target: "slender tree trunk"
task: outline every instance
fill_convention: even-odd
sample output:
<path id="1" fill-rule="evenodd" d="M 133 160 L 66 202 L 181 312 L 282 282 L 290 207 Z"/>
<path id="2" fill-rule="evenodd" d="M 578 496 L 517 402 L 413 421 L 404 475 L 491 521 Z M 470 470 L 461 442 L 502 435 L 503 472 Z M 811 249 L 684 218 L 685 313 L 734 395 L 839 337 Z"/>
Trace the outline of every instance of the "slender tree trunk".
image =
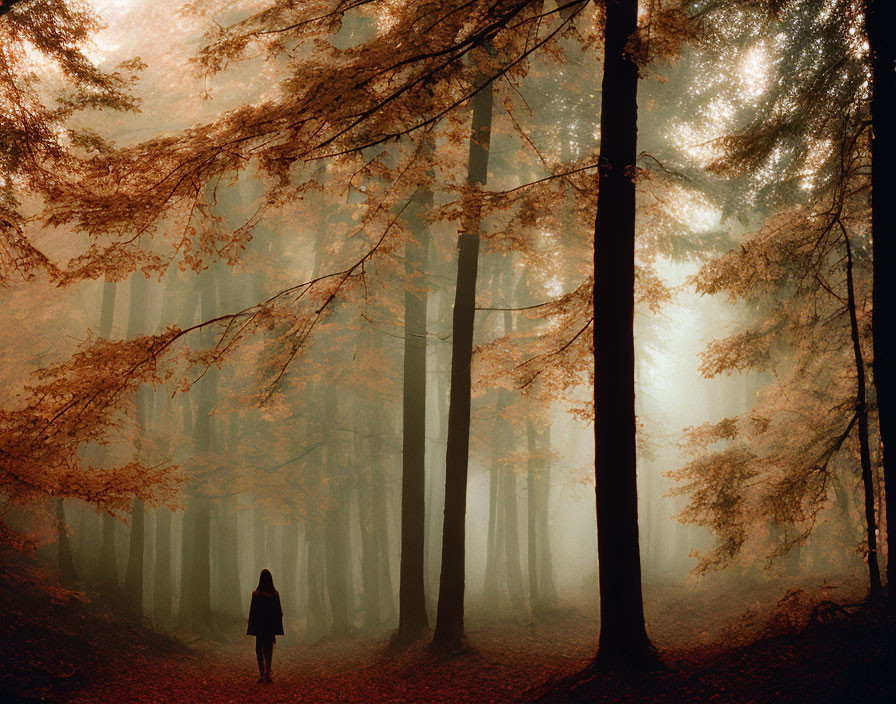
<path id="1" fill-rule="evenodd" d="M 172 511 L 164 507 L 156 509 L 156 544 L 155 567 L 153 586 L 153 610 L 154 622 L 156 630 L 162 630 L 167 628 L 172 615 L 172 573 L 171 531 Z"/>
<path id="2" fill-rule="evenodd" d="M 265 537 L 265 508 L 260 498 L 256 497 L 253 512 L 253 549 L 255 572 L 259 574 L 262 569 L 269 567 L 268 562 Z"/>
<path id="3" fill-rule="evenodd" d="M 56 502 L 56 513 L 58 544 L 58 566 L 60 573 L 61 583 L 65 586 L 69 586 L 78 581 L 78 575 L 72 555 L 71 546 L 69 538 L 64 508 L 64 499 L 58 498 Z"/>
<path id="4" fill-rule="evenodd" d="M 525 610 L 525 597 L 522 577 L 519 534 L 519 523 L 517 493 L 517 478 L 512 468 L 503 468 L 503 492 L 505 527 L 505 549 L 507 574 L 507 582 L 511 608 L 514 614 L 522 614 Z"/>
<path id="5" fill-rule="evenodd" d="M 296 613 L 297 595 L 297 564 L 299 548 L 299 536 L 298 523 L 294 516 L 289 516 L 283 528 L 283 536 L 281 550 L 282 555 L 281 559 L 283 584 L 282 593 L 282 607 L 285 612 L 292 614 Z"/>
<path id="6" fill-rule="evenodd" d="M 404 299 L 405 327 L 404 344 L 403 435 L 401 520 L 401 536 L 398 640 L 407 642 L 419 639 L 429 627 L 424 586 L 425 508 L 426 356 L 427 295 L 420 277 L 427 269 L 426 254 L 428 247 L 424 223 L 419 210 L 432 204 L 433 197 L 430 190 L 415 195 L 415 207 L 408 219 L 410 228 L 416 239 L 405 244 L 405 273 L 407 278 Z"/>
<path id="7" fill-rule="evenodd" d="M 536 438 L 536 433 L 533 421 L 529 417 L 526 424 L 527 449 L 529 456 L 527 463 L 527 570 L 530 608 L 533 612 L 537 612 L 541 605 L 538 581 L 538 564 L 539 552 L 537 548 L 537 516 L 539 512 L 538 503 L 538 490 L 536 483 L 537 463 L 533 455 L 537 451 Z"/>
<path id="8" fill-rule="evenodd" d="M 465 535 L 465 524 L 471 397 L 471 369 L 481 213 L 477 210 L 458 239 L 458 268 L 452 328 L 453 334 L 446 462 L 445 500 L 439 597 L 433 647 L 445 651 L 459 651 L 464 645 Z M 493 86 L 489 82 L 474 96 L 467 182 L 475 188 L 486 186 L 487 178 L 493 103 Z"/>
<path id="9" fill-rule="evenodd" d="M 239 587 L 239 549 L 237 511 L 237 500 L 235 496 L 224 496 L 217 501 L 217 515 L 218 519 L 216 572 L 217 580 L 217 609 L 228 616 L 237 617 L 242 616 L 242 605 Z M 286 608 L 287 599 L 284 599 L 284 608 Z M 288 593 L 284 588 L 284 595 Z"/>
<path id="10" fill-rule="evenodd" d="M 184 558 L 182 562 L 180 618 L 207 628 L 211 627 L 211 508 L 209 497 L 194 495 L 187 503 L 184 520 Z M 213 365 L 196 386 L 199 395 L 193 427 L 197 453 L 202 456 L 212 450 L 211 412 L 216 398 L 217 370 Z M 215 282 L 213 272 L 209 271 L 199 285 L 202 319 L 210 319 L 215 313 Z M 201 343 L 205 349 L 211 346 L 211 332 L 203 332 Z"/>
<path id="11" fill-rule="evenodd" d="M 107 598 L 113 601 L 119 601 L 122 595 L 119 582 L 116 542 L 116 517 L 105 512 L 102 516 L 102 540 L 98 573 L 99 577 L 98 588 Z"/>
<path id="12" fill-rule="evenodd" d="M 596 492 L 601 626 L 597 663 L 605 667 L 616 663 L 639 666 L 651 659 L 652 649 L 644 627 L 638 530 L 636 468 L 633 317 L 634 313 L 635 196 L 634 171 L 636 159 L 638 67 L 626 51 L 626 43 L 637 28 L 638 0 L 607 0 L 604 32 L 605 49 L 600 129 L 599 191 L 595 229 L 595 269 L 594 302 Z"/>
<path id="13" fill-rule="evenodd" d="M 143 571 L 145 547 L 145 513 L 143 501 L 135 498 L 132 505 L 128 560 L 125 578 L 125 606 L 129 614 L 136 618 L 142 618 L 143 608 Z"/>
<path id="14" fill-rule="evenodd" d="M 871 147 L 872 174 L 871 183 L 873 250 L 873 309 L 872 313 L 874 373 L 883 456 L 888 556 L 892 545 L 890 529 L 896 510 L 896 473 L 893 461 L 888 460 L 896 447 L 896 377 L 892 361 L 896 356 L 896 278 L 892 274 L 892 266 L 896 258 L 896 68 L 896 44 L 893 40 L 892 29 L 896 24 L 896 4 L 889 0 L 865 0 L 865 17 L 872 75 L 872 91 L 871 108 L 873 137 Z M 887 575 L 888 588 L 893 581 L 893 560 L 888 558 Z"/>
<path id="15" fill-rule="evenodd" d="M 324 597 L 325 556 L 322 550 L 322 541 L 321 530 L 312 517 L 311 522 L 306 524 L 307 564 L 306 572 L 308 597 L 305 638 L 308 643 L 316 643 L 327 634 L 330 628 Z"/>
<path id="16" fill-rule="evenodd" d="M 359 463 L 358 474 L 358 497 L 360 530 L 362 553 L 362 564 L 361 568 L 362 578 L 364 620 L 363 629 L 370 633 L 378 631 L 382 623 L 380 589 L 380 550 L 378 545 L 374 519 L 373 498 L 371 487 L 371 471 L 369 467 Z"/>
<path id="17" fill-rule="evenodd" d="M 141 619 L 143 612 L 143 596 L 145 537 L 145 514 L 143 500 L 135 499 L 132 504 L 128 559 L 125 578 L 125 608 L 133 617 Z M 148 290 L 146 277 L 139 271 L 132 274 L 131 279 L 127 338 L 132 339 L 145 333 Z M 146 419 L 150 391 L 142 384 L 136 391 L 136 440 L 134 450 L 138 462 L 146 458 L 142 447 L 146 432 Z"/>
<path id="18" fill-rule="evenodd" d="M 377 535 L 376 542 L 379 549 L 380 591 L 384 622 L 391 625 L 396 617 L 391 561 L 389 532 L 390 506 L 388 501 L 383 470 L 381 426 L 374 415 L 371 420 L 371 430 L 369 439 L 372 487 L 375 529 Z"/>
<path id="19" fill-rule="evenodd" d="M 540 465 L 540 471 L 536 481 L 539 497 L 537 503 L 539 507 L 536 530 L 539 560 L 539 590 L 542 608 L 547 609 L 555 607 L 559 601 L 554 575 L 551 545 L 551 535 L 549 527 L 550 483 L 550 464 L 544 460 Z M 539 445 L 546 451 L 550 450 L 551 444 L 550 427 L 540 434 Z"/>
<path id="20" fill-rule="evenodd" d="M 513 614 L 520 614 L 526 611 L 525 590 L 523 584 L 520 549 L 517 485 L 517 477 L 513 467 L 505 466 L 503 470 L 504 484 L 505 547 L 508 591 Z M 515 437 L 514 430 L 508 421 L 500 416 L 495 419 L 501 429 L 498 434 L 504 439 L 498 444 L 503 453 L 509 447 L 514 451 Z M 513 261 L 506 262 L 500 273 L 505 303 L 509 304 L 512 299 L 513 285 Z M 497 395 L 499 414 L 513 404 L 513 396 L 509 391 L 499 390 Z M 512 311 L 506 310 L 503 313 L 503 335 L 510 336 L 514 330 Z"/>
<path id="21" fill-rule="evenodd" d="M 192 498 L 188 498 L 182 517 L 180 567 L 180 575 L 178 607 L 178 619 L 182 624 L 190 620 L 193 603 L 192 598 L 192 567 L 195 559 L 193 535 L 194 531 L 194 513 L 189 509 Z M 185 437 L 192 437 L 194 424 L 192 402 L 189 394 L 184 394 L 182 398 L 183 402 L 183 428 Z"/>
<path id="22" fill-rule="evenodd" d="M 498 513 L 498 467 L 496 461 L 491 461 L 489 471 L 489 509 L 487 535 L 486 558 L 483 593 L 483 598 L 486 609 L 490 610 L 498 606 L 498 569 L 499 555 L 497 535 Z"/>
<path id="23" fill-rule="evenodd" d="M 100 560 L 96 571 L 99 590 L 115 601 L 121 596 L 120 591 L 116 556 L 115 533 L 115 518 L 110 514 L 104 513 L 102 519 L 102 542 L 100 552 Z M 106 339 L 111 339 L 114 316 L 114 311 L 117 289 L 117 285 L 107 280 L 103 285 L 99 337 Z M 104 448 L 99 451 L 98 465 L 102 465 L 107 454 Z"/>
<path id="24" fill-rule="evenodd" d="M 870 459 L 865 371 L 857 319 L 853 274 L 853 263 L 851 243 L 845 228 L 841 225 L 847 254 L 846 263 L 847 303 L 856 371 L 856 411 L 858 418 L 860 449 L 861 476 L 863 485 L 867 543 L 867 561 L 869 572 L 870 596 L 876 599 L 882 595 L 882 589 L 877 550 L 877 525 L 874 509 L 874 483 Z"/>
<path id="25" fill-rule="evenodd" d="M 337 442 L 331 431 L 326 449 L 326 464 L 328 493 L 330 498 L 325 530 L 326 554 L 326 580 L 332 620 L 332 632 L 337 635 L 346 635 L 349 631 L 350 623 L 347 588 L 348 584 L 346 567 L 348 559 L 348 544 L 344 528 L 343 481 Z M 335 388 L 331 386 L 326 390 L 325 413 L 330 429 L 336 420 L 338 411 L 338 403 Z"/>

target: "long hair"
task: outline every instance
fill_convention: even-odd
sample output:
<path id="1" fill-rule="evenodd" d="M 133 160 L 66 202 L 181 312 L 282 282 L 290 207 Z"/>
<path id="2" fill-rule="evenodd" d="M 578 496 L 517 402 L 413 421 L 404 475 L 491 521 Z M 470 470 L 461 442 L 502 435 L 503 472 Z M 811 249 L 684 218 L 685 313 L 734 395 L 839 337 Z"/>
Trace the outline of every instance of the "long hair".
<path id="1" fill-rule="evenodd" d="M 271 572 L 267 569 L 263 569 L 260 574 L 257 590 L 272 594 L 276 593 Z"/>

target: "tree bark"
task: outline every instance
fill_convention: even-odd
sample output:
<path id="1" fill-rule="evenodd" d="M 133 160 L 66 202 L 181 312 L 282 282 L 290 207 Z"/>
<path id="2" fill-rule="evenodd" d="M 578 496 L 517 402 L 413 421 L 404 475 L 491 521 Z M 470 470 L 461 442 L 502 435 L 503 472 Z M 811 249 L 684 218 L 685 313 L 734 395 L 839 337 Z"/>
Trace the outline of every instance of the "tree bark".
<path id="1" fill-rule="evenodd" d="M 896 509 L 896 471 L 888 457 L 896 446 L 896 375 L 892 361 L 896 355 L 896 278 L 892 274 L 892 265 L 896 258 L 896 71 L 896 45 L 892 37 L 892 29 L 896 24 L 896 4 L 889 0 L 865 0 L 865 17 L 872 75 L 872 91 L 871 106 L 872 126 L 871 161 L 872 165 L 871 186 L 873 251 L 873 309 L 872 313 L 874 373 L 883 456 L 888 556 L 892 545 L 890 529 Z M 893 560 L 888 558 L 887 575 L 888 588 L 893 581 Z"/>
<path id="2" fill-rule="evenodd" d="M 596 491 L 600 598 L 600 638 L 596 662 L 600 666 L 619 665 L 641 667 L 651 660 L 654 653 L 646 634 L 643 612 L 637 512 L 633 322 L 635 273 L 635 192 L 634 173 L 637 143 L 637 105 L 638 67 L 626 52 L 626 43 L 637 28 L 638 0 L 607 0 L 604 32 L 605 46 L 600 132 L 599 187 L 595 232 L 595 268 L 594 303 Z"/>
<path id="3" fill-rule="evenodd" d="M 102 538 L 99 561 L 96 571 L 97 586 L 101 592 L 113 599 L 117 599 L 121 596 L 117 566 L 115 538 L 115 518 L 110 514 L 104 513 L 102 517 Z M 117 290 L 116 284 L 106 280 L 103 285 L 99 331 L 99 336 L 104 339 L 111 339 Z M 107 454 L 105 448 L 101 448 L 97 460 L 99 467 L 103 464 Z"/>
<path id="4" fill-rule="evenodd" d="M 155 630 L 161 630 L 167 628 L 172 615 L 172 576 L 171 527 L 172 511 L 164 507 L 156 509 L 155 543 L 156 547 L 155 560 L 155 568 L 153 586 L 153 613 Z"/>
<path id="5" fill-rule="evenodd" d="M 536 485 L 537 464 L 533 455 L 537 450 L 536 433 L 533 421 L 529 417 L 526 424 L 527 449 L 529 456 L 527 464 L 527 571 L 530 607 L 533 613 L 537 613 L 541 605 L 541 601 L 538 580 L 538 562 L 539 554 L 537 542 L 538 535 L 537 528 L 537 516 L 539 512 L 538 501 L 538 489 Z"/>
<path id="6" fill-rule="evenodd" d="M 78 575 L 72 554 L 64 508 L 64 499 L 58 498 L 56 502 L 56 514 L 58 541 L 58 566 L 60 573 L 61 583 L 65 586 L 69 586 L 78 581 Z"/>
<path id="7" fill-rule="evenodd" d="M 326 556 L 326 582 L 332 620 L 331 624 L 332 632 L 337 635 L 346 635 L 350 629 L 348 585 L 347 571 L 348 551 L 348 542 L 344 524 L 343 480 L 339 463 L 338 444 L 331 431 L 326 448 L 326 466 L 329 503 L 325 528 Z M 337 418 L 338 404 L 335 388 L 331 386 L 326 389 L 325 412 L 328 427 L 332 428 Z"/>
<path id="8" fill-rule="evenodd" d="M 211 628 L 211 505 L 208 497 L 194 494 L 187 503 L 184 519 L 184 556 L 182 562 L 180 619 L 207 628 Z M 213 365 L 197 384 L 198 400 L 193 428 L 197 454 L 201 456 L 210 452 L 212 447 L 211 413 L 215 402 L 217 386 L 217 370 Z M 201 317 L 207 320 L 215 314 L 215 279 L 212 271 L 207 271 L 204 280 L 198 281 Z M 201 341 L 203 348 L 212 347 L 211 331 L 207 329 L 202 332 Z"/>
<path id="9" fill-rule="evenodd" d="M 446 463 L 445 495 L 440 582 L 436 627 L 432 644 L 437 649 L 452 652 L 462 649 L 464 644 L 465 536 L 465 524 L 471 397 L 471 369 L 481 213 L 475 207 L 465 231 L 458 236 L 458 268 L 452 327 L 453 335 Z M 489 82 L 473 98 L 473 111 L 469 154 L 467 183 L 476 188 L 484 187 L 487 180 L 493 101 L 493 86 Z"/>
<path id="10" fill-rule="evenodd" d="M 426 270 L 428 245 L 424 223 L 419 210 L 432 204 L 433 193 L 427 190 L 414 195 L 414 209 L 407 221 L 415 239 L 405 244 L 405 273 L 407 278 L 404 299 L 405 324 L 403 378 L 403 431 L 401 525 L 401 537 L 398 641 L 407 642 L 420 639 L 429 628 L 424 584 L 425 510 L 426 353 L 427 295 L 419 278 Z"/>
<path id="11" fill-rule="evenodd" d="M 324 587 L 325 557 L 322 550 L 322 541 L 321 530 L 316 522 L 317 518 L 313 518 L 305 525 L 306 542 L 307 566 L 306 570 L 308 598 L 306 622 L 305 640 L 309 643 L 316 643 L 327 634 L 330 628 L 324 597 Z"/>
<path id="12" fill-rule="evenodd" d="M 143 500 L 135 499 L 132 504 L 128 559 L 125 577 L 125 608 L 130 615 L 138 619 L 142 619 L 145 542 L 145 514 Z M 132 339 L 145 333 L 146 329 L 147 296 L 148 292 L 147 278 L 139 271 L 132 274 L 131 279 L 127 338 Z M 146 432 L 147 407 L 149 402 L 149 389 L 143 384 L 136 389 L 136 438 L 134 452 L 138 462 L 146 458 L 142 447 Z"/>
<path id="13" fill-rule="evenodd" d="M 867 561 L 869 573 L 870 596 L 876 599 L 882 595 L 882 589 L 877 550 L 877 525 L 874 508 L 874 483 L 870 458 L 865 370 L 858 327 L 854 287 L 852 250 L 850 240 L 845 228 L 841 225 L 847 254 L 846 262 L 847 302 L 856 373 L 856 412 L 858 416 L 861 474 L 863 486 L 867 544 Z"/>

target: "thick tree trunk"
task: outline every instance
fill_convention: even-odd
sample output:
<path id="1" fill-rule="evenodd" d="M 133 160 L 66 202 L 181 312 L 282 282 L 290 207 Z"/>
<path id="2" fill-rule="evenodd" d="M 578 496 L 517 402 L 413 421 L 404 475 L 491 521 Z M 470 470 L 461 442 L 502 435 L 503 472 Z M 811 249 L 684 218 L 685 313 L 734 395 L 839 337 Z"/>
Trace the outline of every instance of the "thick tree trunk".
<path id="1" fill-rule="evenodd" d="M 892 274 L 892 266 L 896 258 L 896 69 L 896 44 L 893 40 L 892 29 L 896 24 L 896 4 L 889 0 L 865 0 L 866 27 L 871 59 L 872 81 L 871 109 L 873 138 L 871 148 L 872 173 L 871 180 L 873 253 L 873 309 L 872 313 L 874 373 L 881 438 L 884 450 L 883 456 L 888 556 L 892 543 L 890 530 L 896 510 L 896 463 L 890 459 L 896 452 L 896 372 L 892 361 L 896 356 L 896 278 Z M 888 589 L 893 577 L 893 560 L 888 558 L 887 577 Z"/>
<path id="2" fill-rule="evenodd" d="M 405 326 L 403 380 L 403 432 L 399 612 L 398 641 L 408 642 L 421 638 L 429 627 L 424 586 L 425 510 L 426 355 L 427 296 L 421 276 L 427 269 L 426 254 L 428 247 L 424 223 L 419 210 L 432 204 L 433 195 L 429 190 L 415 195 L 414 209 L 408 219 L 409 226 L 416 239 L 405 244 L 405 273 L 407 278 L 404 300 Z"/>
<path id="3" fill-rule="evenodd" d="M 652 659 L 653 652 L 644 627 L 638 530 L 636 469 L 633 318 L 634 314 L 635 196 L 634 170 L 636 161 L 638 68 L 626 51 L 627 40 L 637 30 L 638 0 L 607 0 L 604 35 L 605 49 L 600 130 L 599 189 L 595 231 L 595 267 L 594 306 L 596 490 L 601 626 L 597 664 L 603 666 L 615 665 L 642 666 Z"/>
<path id="4" fill-rule="evenodd" d="M 869 573 L 870 596 L 875 599 L 881 597 L 882 589 L 877 550 L 877 524 L 874 508 L 874 483 L 870 459 L 865 367 L 861 349 L 861 344 L 857 318 L 853 273 L 853 263 L 851 243 L 845 228 L 841 225 L 847 254 L 846 262 L 847 304 L 850 321 L 850 326 L 856 373 L 856 412 L 858 416 L 861 474 L 863 486 L 867 545 L 867 561 Z"/>
<path id="5" fill-rule="evenodd" d="M 479 247 L 480 213 L 475 212 L 458 238 L 458 268 L 452 327 L 453 333 L 446 460 L 445 503 L 442 539 L 440 586 L 433 646 L 444 651 L 459 651 L 464 645 L 465 535 L 465 524 L 471 397 L 471 372 L 476 286 Z M 467 182 L 475 188 L 484 186 L 487 180 L 493 101 L 493 87 L 490 82 L 474 96 Z"/>

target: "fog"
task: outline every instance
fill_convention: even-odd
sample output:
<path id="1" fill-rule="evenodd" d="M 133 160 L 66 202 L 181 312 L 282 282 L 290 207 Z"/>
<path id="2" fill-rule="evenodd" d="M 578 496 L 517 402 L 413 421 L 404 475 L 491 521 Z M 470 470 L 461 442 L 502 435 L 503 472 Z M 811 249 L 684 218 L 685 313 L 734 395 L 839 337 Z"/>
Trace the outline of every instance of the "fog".
<path id="1" fill-rule="evenodd" d="M 423 452 L 423 576 L 428 625 L 436 625 L 442 557 L 453 345 L 459 234 L 478 231 L 465 524 L 464 604 L 472 622 L 528 621 L 567 609 L 597 617 L 599 599 L 595 482 L 592 271 L 602 61 L 586 40 L 598 30 L 598 13 L 589 6 L 555 45 L 556 57 L 533 54 L 517 72 L 494 81 L 484 201 L 471 176 L 474 158 L 470 97 L 425 130 L 378 141 L 391 128 L 373 124 L 348 156 L 338 140 L 329 151 L 297 157 L 276 174 L 262 148 L 232 157 L 240 166 L 199 174 L 193 209 L 160 209 L 144 222 L 143 201 L 103 239 L 85 220 L 37 224 L 46 201 L 33 194 L 22 201 L 36 243 L 74 274 L 63 285 L 42 274 L 4 289 L 4 409 L 21 408 L 38 370 L 66 364 L 99 340 L 136 341 L 198 326 L 152 356 L 156 371 L 134 384 L 77 450 L 79 466 L 97 485 L 8 507 L 3 521 L 36 539 L 39 556 L 92 598 L 136 612 L 150 628 L 190 640 L 212 631 L 238 635 L 262 568 L 270 569 L 282 601 L 287 642 L 313 644 L 329 636 L 382 639 L 399 629 L 404 459 Z M 776 191 L 772 161 L 734 177 L 711 176 L 706 167 L 724 156 L 720 137 L 747 128 L 762 111 L 786 45 L 730 20 L 731 51 L 682 44 L 676 61 L 662 54 L 641 77 L 639 90 L 635 344 L 638 522 L 647 621 L 676 621 L 675 599 L 724 593 L 723 615 L 734 619 L 762 599 L 769 612 L 787 590 L 837 582 L 844 595 L 864 589 L 868 568 L 858 441 L 853 432 L 825 459 L 826 484 L 781 478 L 831 438 L 819 424 L 851 404 L 850 335 L 845 316 L 807 353 L 805 330 L 763 322 L 805 294 L 770 263 L 747 282 L 746 263 L 729 261 L 777 209 L 808 207 L 826 176 L 802 169 L 805 188 Z M 76 114 L 71 120 L 124 148 L 178 135 L 220 118 L 239 123 L 241 106 L 261 106 L 304 88 L 280 81 L 316 51 L 300 43 L 286 52 L 260 44 L 218 73 L 190 59 L 246 11 L 221 3 L 179 11 L 179 3 L 112 0 L 94 6 L 106 26 L 92 40 L 89 56 L 107 70 L 136 55 L 145 63 L 133 88 L 141 100 L 139 112 Z M 347 12 L 329 47 L 347 51 L 388 30 L 391 4 Z M 870 315 L 870 248 L 867 231 L 857 225 L 854 237 L 860 316 Z M 673 636 L 685 640 L 717 626 L 717 612 L 689 613 L 690 622 Z M 116 374 L 144 349 L 121 347 L 92 360 Z M 118 482 L 159 482 L 108 501 L 104 469 Z M 871 447 L 879 517 L 881 502 L 880 441 L 872 414 Z M 134 151 L 139 179 L 168 186 L 144 152 Z M 804 309 L 823 319 L 833 301 L 817 286 Z M 407 444 L 413 420 L 423 420 L 419 447 Z M 63 79 L 34 59 L 47 85 Z M 414 344 L 426 363 L 407 371 Z M 407 396 L 425 380 L 422 407 Z M 422 334 L 410 316 L 415 300 L 421 307 Z M 708 427 L 727 420 L 739 424 L 737 433 Z"/>

